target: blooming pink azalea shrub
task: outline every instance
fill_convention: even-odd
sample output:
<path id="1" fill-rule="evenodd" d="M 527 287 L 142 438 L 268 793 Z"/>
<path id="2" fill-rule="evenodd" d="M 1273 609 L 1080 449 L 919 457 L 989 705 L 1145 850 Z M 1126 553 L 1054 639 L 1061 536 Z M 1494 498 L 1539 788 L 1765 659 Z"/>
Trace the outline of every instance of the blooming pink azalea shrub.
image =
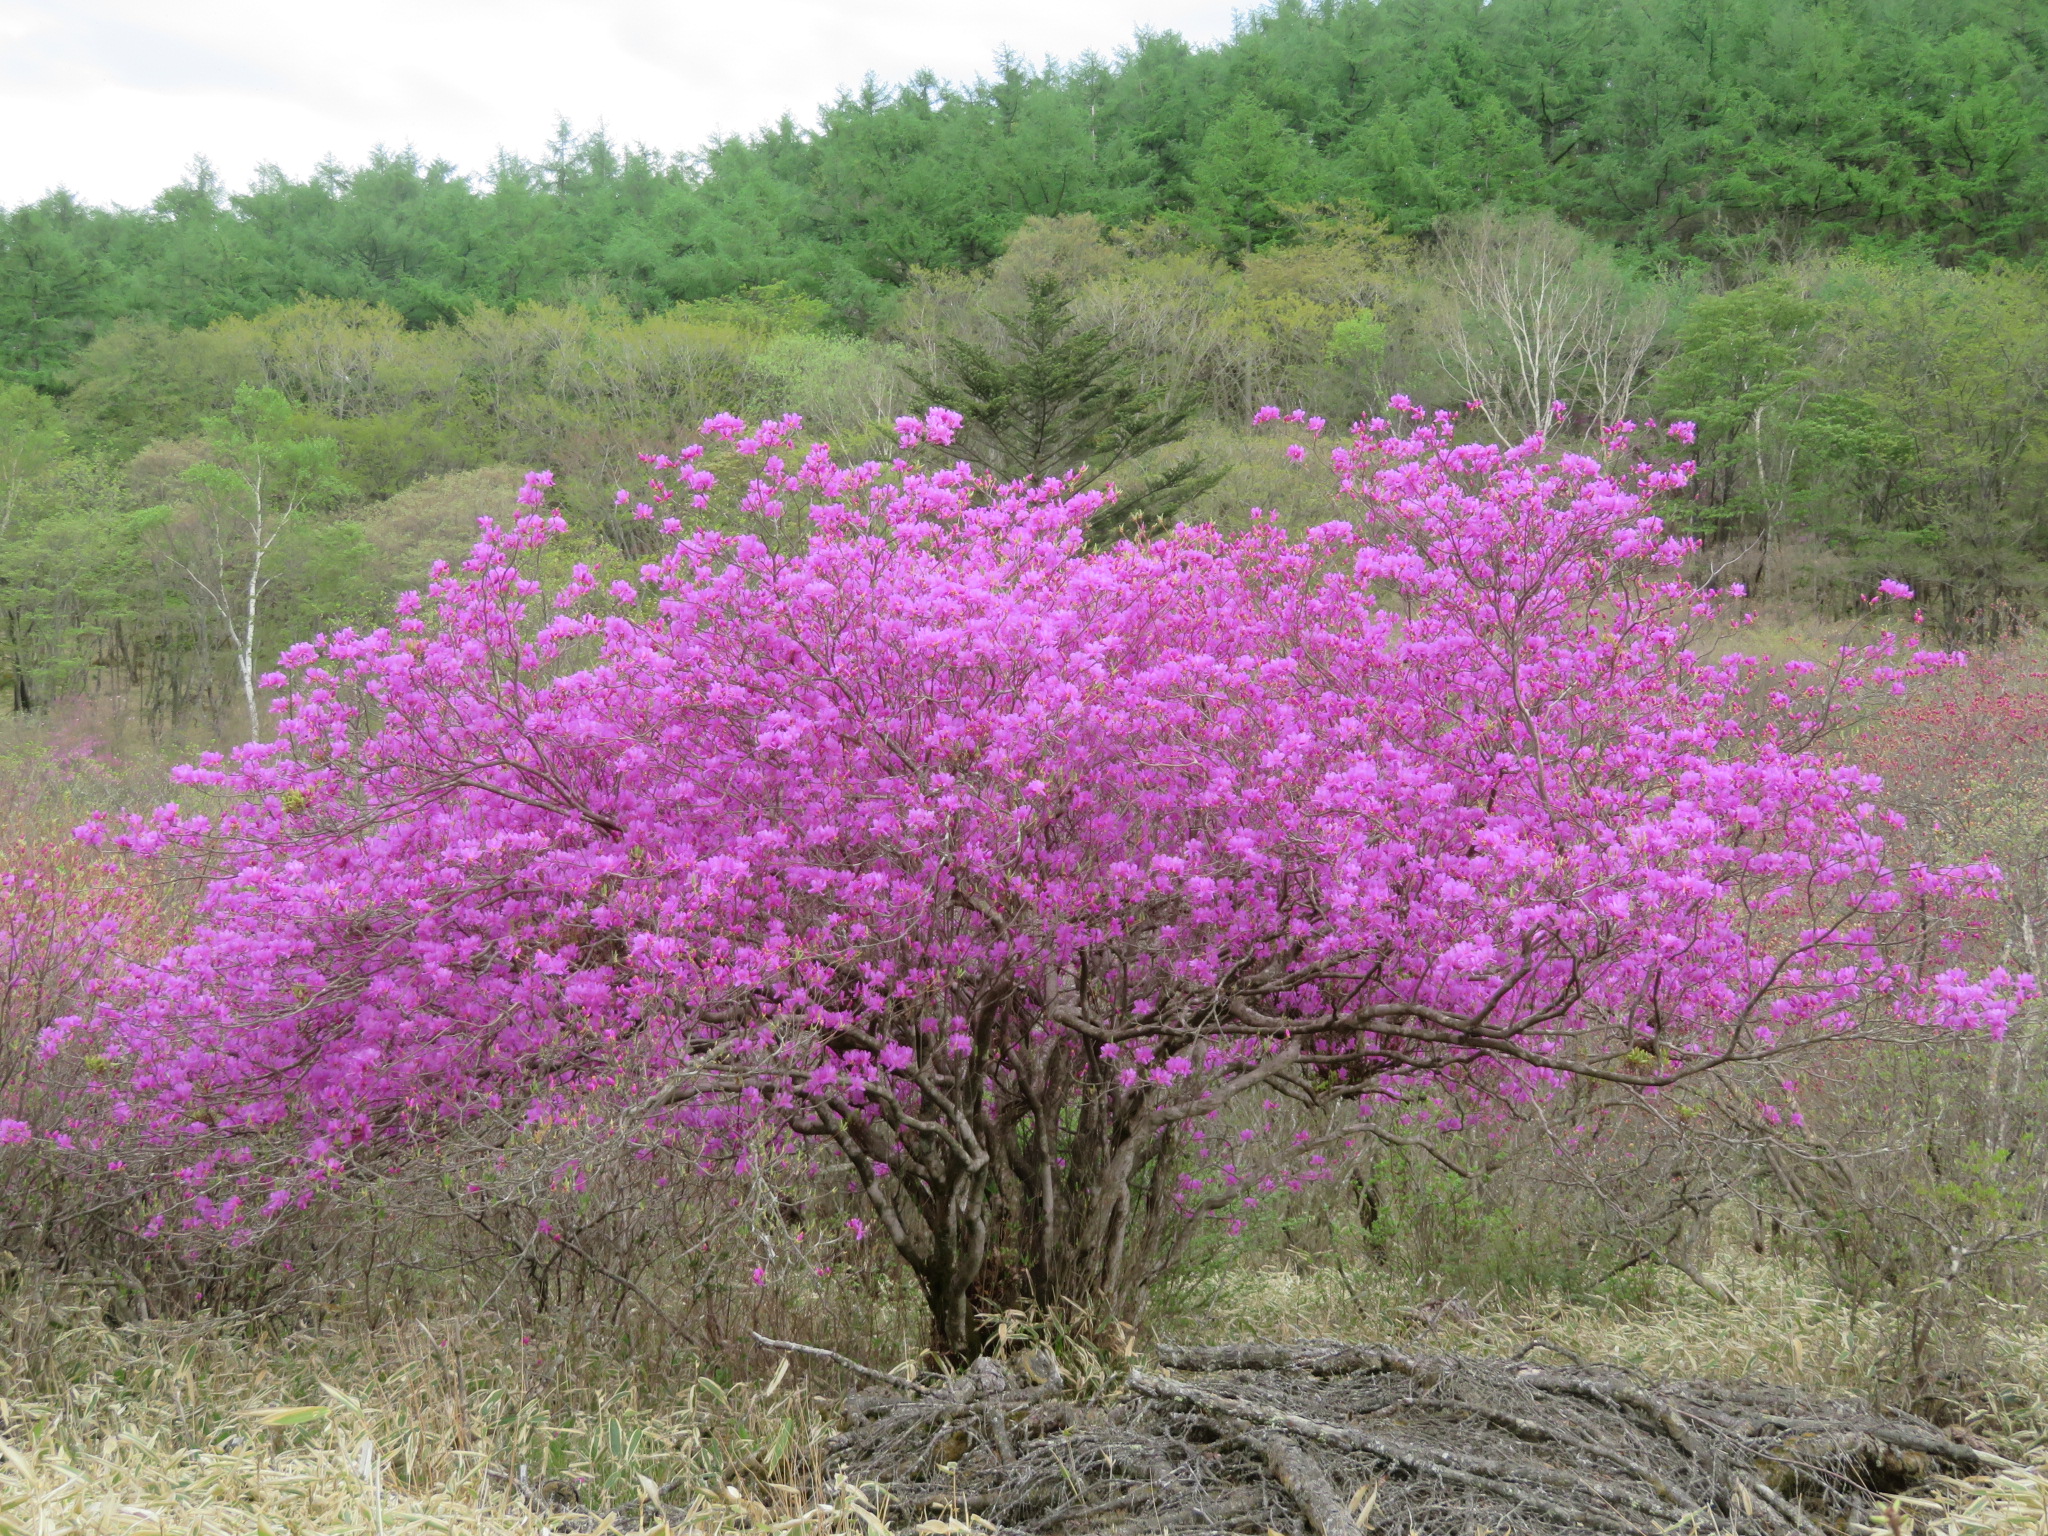
<path id="1" fill-rule="evenodd" d="M 92 1066 L 77 1059 L 50 1061 L 38 1048 L 39 1036 L 58 1019 L 83 1005 L 143 934 L 162 933 L 164 914 L 150 892 L 128 880 L 127 872 L 78 844 L 17 837 L 0 844 L 0 1192 L 0 1225 L 44 1237 L 65 1208 L 78 1173 L 92 1171 L 64 1130 Z M 113 1203 L 96 1186 L 87 1208 Z M 69 1236 L 77 1223 L 55 1222 Z M 39 1127 L 55 1134 L 38 1138 Z"/>
<path id="2" fill-rule="evenodd" d="M 134 931 L 162 918 L 148 894 L 133 887 L 120 870 L 76 844 L 20 837 L 0 844 L 0 1117 L 0 1142 L 11 1139 L 5 1127 L 17 1123 L 48 1085 L 39 1081 L 38 1035 L 57 1017 L 80 1005 L 128 943 Z"/>
<path id="3" fill-rule="evenodd" d="M 235 1224 L 282 1212 L 381 1140 L 432 1137 L 488 1106 L 674 1126 L 713 1168 L 763 1134 L 808 1138 L 835 1151 L 867 1207 L 862 1229 L 893 1244 L 924 1288 L 940 1345 L 972 1350 L 982 1311 L 1029 1298 L 1129 1318 L 1205 1216 L 1229 1222 L 1276 1188 L 1325 1176 L 1367 1116 L 1416 1093 L 1526 1098 L 1579 1073 L 1645 1089 L 1859 1031 L 2002 1028 L 2025 983 L 1943 958 L 1952 912 L 1993 889 L 1995 870 L 1888 867 L 1875 779 L 1812 745 L 1834 713 L 1929 662 L 1887 645 L 1814 673 L 1697 651 L 1709 606 L 1651 509 L 1686 473 L 1633 461 L 1454 443 L 1453 421 L 1410 414 L 1364 425 L 1328 456 L 1355 515 L 1296 537 L 1269 520 L 1236 537 L 1198 526 L 1096 552 L 1082 538 L 1098 496 L 788 451 L 793 424 L 706 423 L 761 464 L 745 503 L 776 536 L 684 531 L 630 582 L 583 570 L 553 594 L 522 571 L 563 524 L 534 506 L 374 633 L 326 636 L 283 657 L 276 739 L 182 772 L 227 804 L 216 818 L 168 807 L 113 834 L 135 854 L 203 860 L 210 871 L 193 936 L 51 1042 L 101 1050 L 121 1064 L 107 1117 L 189 1145 L 194 1218 Z M 695 452 L 652 463 L 640 514 L 650 520 L 709 490 Z M 258 1178 L 248 1148 L 262 1134 L 297 1148 L 295 1169 Z M 900 423 L 908 442 L 946 437 L 944 416 Z"/>

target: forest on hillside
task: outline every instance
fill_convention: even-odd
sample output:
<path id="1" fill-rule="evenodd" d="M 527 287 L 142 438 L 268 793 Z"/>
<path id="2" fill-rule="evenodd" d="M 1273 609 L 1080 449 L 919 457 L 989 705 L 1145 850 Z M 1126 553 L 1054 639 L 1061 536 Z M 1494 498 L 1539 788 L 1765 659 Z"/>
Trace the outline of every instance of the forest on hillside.
<path id="1" fill-rule="evenodd" d="M 203 167 L 144 209 L 94 208 L 59 190 L 0 221 L 0 667 L 16 710 L 98 695 L 160 728 L 230 709 L 261 656 L 314 629 L 374 618 L 437 557 L 455 555 L 526 468 L 550 469 L 590 551 L 634 547 L 618 498 L 639 465 L 717 411 L 792 412 L 843 449 L 885 447 L 893 414 L 934 400 L 983 407 L 1031 373 L 1073 463 L 988 452 L 997 472 L 1112 471 L 1134 526 L 1178 515 L 1237 517 L 1253 502 L 1309 518 L 1328 496 L 1247 464 L 1243 423 L 1268 403 L 1348 422 L 1400 392 L 1432 406 L 1484 402 L 1475 431 L 1583 435 L 1632 411 L 1697 419 L 1703 472 L 1688 510 L 1714 570 L 1765 598 L 1836 613 L 1885 576 L 1914 584 L 1943 633 L 1984 638 L 2035 614 L 2048 569 L 2036 424 L 2048 409 L 2048 299 L 2036 261 L 2048 175 L 2047 8 L 2033 0 L 1964 3 L 1534 0 L 1279 0 L 1214 49 L 1144 34 L 1113 60 L 999 65 L 975 83 L 870 84 L 798 122 L 679 154 L 563 131 L 545 155 L 469 176 L 408 151 L 230 191 Z"/>
<path id="2" fill-rule="evenodd" d="M 843 325 L 872 328 L 915 272 L 985 265 L 1026 218 L 1092 213 L 1113 226 L 1164 223 L 1228 258 L 1286 236 L 1288 203 L 1355 198 L 1400 234 L 1427 235 L 1440 217 L 1488 203 L 1548 207 L 1650 265 L 1672 263 L 1735 282 L 1817 243 L 1965 265 L 2030 258 L 2040 242 L 2048 170 L 2042 78 L 2048 14 L 2037 0 L 1652 0 L 1629 6 L 1606 0 L 1281 0 L 1250 13 L 1232 42 L 1198 50 L 1171 34 L 1141 36 L 1118 59 L 1032 65 L 1012 57 L 970 86 L 919 77 L 892 89 L 874 83 L 823 108 L 813 129 L 788 116 L 768 131 L 679 153 L 564 133 L 540 160 L 507 157 L 479 178 L 406 150 L 296 180 L 277 172 L 234 194 L 203 171 L 140 211 L 91 208 L 60 192 L 9 213 L 0 242 L 0 363 L 20 377 L 57 373 L 86 340 L 124 317 L 190 327 L 315 295 L 388 303 L 414 327 L 448 321 L 476 307 L 611 298 L 633 313 L 779 282 L 823 300 Z"/>

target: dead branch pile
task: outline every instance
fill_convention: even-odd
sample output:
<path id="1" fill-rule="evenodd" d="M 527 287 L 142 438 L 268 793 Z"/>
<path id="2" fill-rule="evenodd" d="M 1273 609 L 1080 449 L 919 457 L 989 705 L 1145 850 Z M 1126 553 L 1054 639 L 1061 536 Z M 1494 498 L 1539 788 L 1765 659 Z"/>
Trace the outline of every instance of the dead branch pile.
<path id="1" fill-rule="evenodd" d="M 835 1443 L 836 1469 L 855 1482 L 881 1486 L 898 1517 L 971 1516 L 1000 1532 L 1149 1536 L 1153 1533 L 1435 1533 L 1724 1532 L 1810 1536 L 1849 1529 L 1879 1498 L 1947 1473 L 1978 1473 L 2012 1465 L 1915 1418 L 1755 1383 L 1652 1382 L 1623 1367 L 1405 1354 L 1382 1346 L 1320 1342 L 1159 1349 L 1161 1369 L 1130 1369 L 1112 1389 L 1077 1395 L 1045 1353 L 1004 1364 L 987 1358 L 951 1381 L 887 1386 L 849 1399 L 850 1427 Z"/>

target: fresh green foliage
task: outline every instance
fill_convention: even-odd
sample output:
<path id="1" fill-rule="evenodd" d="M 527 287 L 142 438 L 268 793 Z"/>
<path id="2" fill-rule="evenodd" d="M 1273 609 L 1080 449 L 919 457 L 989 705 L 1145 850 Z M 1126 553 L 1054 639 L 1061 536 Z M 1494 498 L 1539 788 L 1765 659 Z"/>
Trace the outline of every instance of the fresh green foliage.
<path id="1" fill-rule="evenodd" d="M 27 488 L 63 455 L 69 443 L 54 403 L 21 384 L 0 385 L 0 539 L 4 539 L 12 527 L 14 514 Z"/>
<path id="2" fill-rule="evenodd" d="M 1705 478 L 1698 514 L 1732 571 L 1757 587 L 1829 607 L 1854 582 L 1903 577 L 1927 600 L 1930 615 L 1948 632 L 1975 639 L 1997 634 L 2037 613 L 2048 584 L 2048 466 L 2038 445 L 2048 422 L 2048 293 L 2034 275 L 2002 270 L 1981 273 L 1840 259 L 1694 303 L 1655 391 L 1661 408 L 1698 421 Z"/>
<path id="3" fill-rule="evenodd" d="M 218 623 L 235 663 L 252 740 L 261 735 L 255 688 L 259 625 L 280 577 L 317 580 L 345 568 L 350 530 L 309 528 L 309 516 L 338 502 L 350 489 L 340 475 L 336 442 L 332 438 L 295 435 L 292 405 L 279 391 L 245 384 L 237 386 L 230 411 L 204 420 L 201 455 L 179 476 L 184 494 L 176 505 L 153 509 L 158 546 L 201 610 Z"/>
<path id="4" fill-rule="evenodd" d="M 1230 257 L 1269 243 L 1289 231 L 1288 208 L 1309 198 L 1314 181 L 1310 150 L 1282 114 L 1248 95 L 1241 98 L 1207 130 L 1192 175 L 1193 224 L 1207 244 Z"/>

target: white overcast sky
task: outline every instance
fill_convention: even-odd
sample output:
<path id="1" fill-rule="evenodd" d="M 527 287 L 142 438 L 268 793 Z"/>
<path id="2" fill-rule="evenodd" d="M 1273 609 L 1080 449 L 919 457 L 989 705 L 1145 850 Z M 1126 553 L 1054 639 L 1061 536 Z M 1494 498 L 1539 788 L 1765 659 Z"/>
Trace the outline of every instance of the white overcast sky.
<path id="1" fill-rule="evenodd" d="M 560 119 L 668 150 L 696 148 L 716 132 L 749 132 L 789 112 L 808 127 L 821 104 L 870 73 L 895 82 L 924 67 L 956 81 L 982 74 L 1005 45 L 1032 60 L 1115 52 L 1141 27 L 1211 43 L 1231 32 L 1229 0 L 627 0 L 0 0 L 0 207 L 31 201 L 60 184 L 91 203 L 145 204 L 203 155 L 235 190 L 265 161 L 302 176 L 328 155 L 353 164 L 379 144 L 481 170 L 499 148 L 533 155 Z"/>

